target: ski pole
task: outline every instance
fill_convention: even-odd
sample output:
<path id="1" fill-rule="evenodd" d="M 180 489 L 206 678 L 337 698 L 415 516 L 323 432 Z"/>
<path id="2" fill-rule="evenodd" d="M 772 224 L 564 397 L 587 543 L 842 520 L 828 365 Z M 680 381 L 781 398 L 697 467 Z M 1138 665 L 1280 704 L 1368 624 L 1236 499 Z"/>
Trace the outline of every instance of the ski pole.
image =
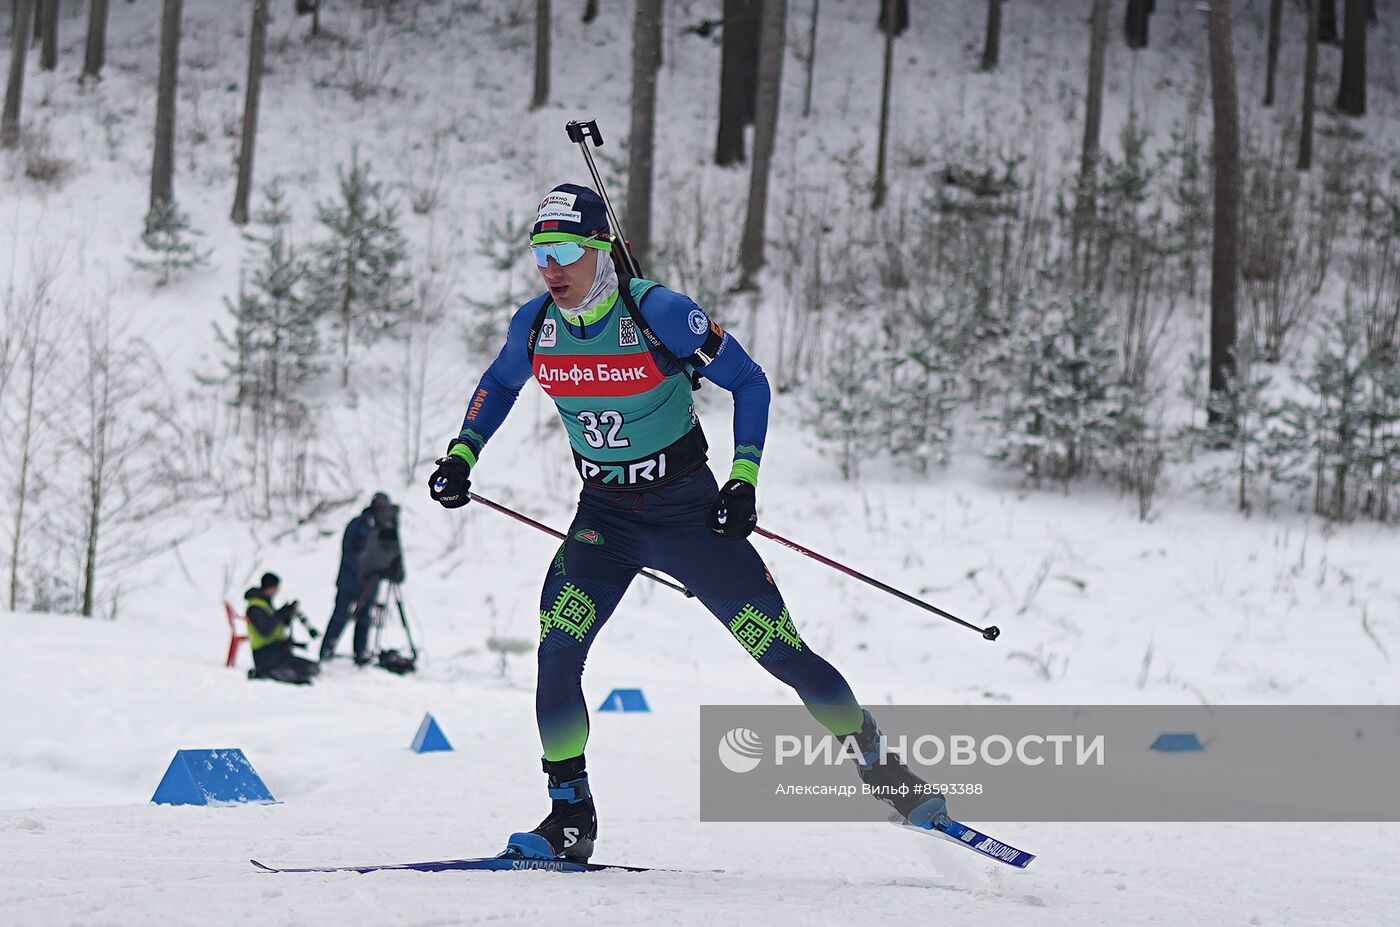
<path id="1" fill-rule="evenodd" d="M 485 498 L 474 492 L 467 493 L 471 499 L 499 512 L 561 540 L 566 540 L 566 535 L 542 523 L 528 517 L 505 506 Z M 642 569 L 640 574 L 656 582 L 680 592 L 689 597 L 694 597 L 694 593 L 681 584 L 674 582 L 648 570 Z"/>
<path id="2" fill-rule="evenodd" d="M 782 536 L 755 525 L 754 532 L 773 541 L 914 605 L 936 614 L 962 626 L 978 632 L 988 641 L 996 641 L 1000 633 L 998 626 L 992 626 L 982 629 L 939 608 L 853 569 Z"/>
<path id="3" fill-rule="evenodd" d="M 577 143 L 580 147 L 594 184 L 605 204 L 611 225 L 621 250 L 624 266 L 631 277 L 638 278 L 642 276 L 641 268 L 635 257 L 631 252 L 620 222 L 613 208 L 587 142 L 591 138 L 593 147 L 602 147 L 603 141 L 596 119 L 585 121 L 571 120 L 566 125 L 566 131 L 571 142 Z"/>

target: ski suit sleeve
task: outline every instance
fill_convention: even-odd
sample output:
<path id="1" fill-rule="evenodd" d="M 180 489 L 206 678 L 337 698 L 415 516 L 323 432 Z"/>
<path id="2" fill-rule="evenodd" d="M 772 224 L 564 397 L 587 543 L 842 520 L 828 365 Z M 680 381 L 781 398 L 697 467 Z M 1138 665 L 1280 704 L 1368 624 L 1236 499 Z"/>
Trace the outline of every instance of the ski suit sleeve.
<path id="1" fill-rule="evenodd" d="M 648 324 L 665 345 L 679 358 L 686 359 L 702 348 L 713 336 L 719 340 L 710 362 L 697 368 L 701 376 L 732 393 L 734 404 L 733 428 L 735 453 L 729 479 L 738 479 L 756 485 L 765 440 L 771 394 L 765 373 L 732 334 L 726 332 L 688 297 L 657 286 L 646 293 L 640 308 Z"/>
<path id="2" fill-rule="evenodd" d="M 344 557 L 352 560 L 357 559 L 364 548 L 371 530 L 369 517 L 362 513 L 351 520 L 345 532 L 344 549 Z"/>
<path id="3" fill-rule="evenodd" d="M 543 295 L 524 305 L 517 311 L 510 324 L 505 345 L 483 375 L 473 393 L 458 438 L 461 443 L 454 446 L 450 453 L 461 457 L 474 467 L 485 444 L 502 424 L 519 395 L 520 390 L 533 374 L 527 347 L 531 327 L 545 299 Z"/>

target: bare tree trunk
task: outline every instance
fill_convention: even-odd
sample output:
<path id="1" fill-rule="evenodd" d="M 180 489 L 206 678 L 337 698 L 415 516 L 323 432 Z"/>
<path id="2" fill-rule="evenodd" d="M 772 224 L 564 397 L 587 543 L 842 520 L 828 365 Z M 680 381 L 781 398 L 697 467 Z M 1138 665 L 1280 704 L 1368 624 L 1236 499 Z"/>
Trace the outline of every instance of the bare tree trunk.
<path id="1" fill-rule="evenodd" d="M 1366 112 L 1366 43 L 1367 37 L 1366 0 L 1345 0 L 1343 49 L 1340 82 L 1336 103 L 1338 110 L 1348 115 L 1361 116 Z"/>
<path id="2" fill-rule="evenodd" d="M 109 0 L 90 0 L 88 28 L 86 41 L 83 76 L 98 78 L 105 63 L 106 34 L 108 17 Z"/>
<path id="3" fill-rule="evenodd" d="M 173 200 L 174 134 L 179 46 L 181 35 L 182 0 L 164 0 L 163 8 L 160 54 L 160 62 L 152 175 L 150 193 L 150 208 L 154 211 L 159 205 Z"/>
<path id="4" fill-rule="evenodd" d="M 981 66 L 981 71 L 993 71 L 998 67 L 1002 17 L 1002 0 L 988 0 L 986 34 Z"/>
<path id="5" fill-rule="evenodd" d="M 1235 371 L 1236 313 L 1239 276 L 1239 218 L 1241 195 L 1241 173 L 1239 149 L 1239 108 L 1232 31 L 1232 0 L 1212 0 L 1207 20 L 1214 126 L 1214 218 L 1211 293 L 1211 340 L 1209 388 L 1212 396 L 1221 396 Z M 1222 422 L 1222 410 L 1213 403 L 1209 413 L 1211 422 Z"/>
<path id="6" fill-rule="evenodd" d="M 890 31 L 891 26 L 896 37 L 903 34 L 909 27 L 910 21 L 909 0 L 897 0 L 891 5 L 884 0 L 875 0 L 877 7 L 877 30 L 884 32 Z"/>
<path id="7" fill-rule="evenodd" d="M 55 70 L 57 62 L 58 38 L 59 0 L 41 0 L 40 4 L 42 40 L 40 60 L 40 69 L 50 71 Z"/>
<path id="8" fill-rule="evenodd" d="M 88 514 L 85 535 L 81 614 L 91 618 L 95 596 L 97 557 L 102 517 L 103 491 L 106 484 L 107 430 L 112 405 L 111 384 L 111 346 L 109 337 L 98 343 L 99 333 L 90 327 L 87 333 L 88 347 L 88 406 L 89 446 L 85 449 L 89 468 L 88 481 Z M 100 334 L 110 335 L 109 331 Z"/>
<path id="9" fill-rule="evenodd" d="M 627 207 L 627 229 L 632 239 L 631 248 L 639 263 L 645 261 L 650 251 L 653 170 L 654 164 L 657 67 L 661 41 L 661 0 L 636 0 L 633 36 L 631 114 Z"/>
<path id="10" fill-rule="evenodd" d="M 804 92 L 803 119 L 810 117 L 817 44 L 818 23 L 820 7 L 820 0 L 813 0 L 810 24 L 805 87 Z"/>
<path id="11" fill-rule="evenodd" d="M 1308 0 L 1309 6 L 1308 17 L 1308 27 L 1305 51 L 1304 88 L 1302 103 L 1300 142 L 1298 165 L 1300 171 L 1310 170 L 1312 162 L 1316 84 L 1318 62 L 1319 22 L 1317 13 L 1319 0 Z"/>
<path id="12" fill-rule="evenodd" d="M 0 119 L 0 148 L 11 149 L 17 146 L 20 136 L 20 122 L 25 66 L 29 40 L 30 23 L 36 0 L 17 0 L 12 24 L 10 64 L 3 115 Z"/>
<path id="13" fill-rule="evenodd" d="M 37 266 L 18 313 L 18 352 L 16 368 L 25 375 L 21 396 L 22 409 L 11 423 L 7 424 L 7 443 L 12 439 L 19 454 L 15 474 L 15 511 L 10 540 L 9 610 L 17 610 L 26 514 L 34 489 L 29 479 L 37 457 L 41 457 L 39 444 L 52 410 L 41 406 L 49 382 L 59 358 L 60 344 L 64 342 L 64 314 L 54 310 L 48 295 L 56 273 L 52 268 Z M 28 22 L 20 22 L 26 28 L 16 31 L 24 44 L 28 42 Z"/>
<path id="14" fill-rule="evenodd" d="M 342 388 L 349 388 L 349 358 L 353 317 L 352 313 L 356 291 L 357 282 L 355 244 L 352 240 L 347 243 L 345 258 L 345 283 L 341 296 L 340 314 L 343 329 L 342 336 Z"/>
<path id="15" fill-rule="evenodd" d="M 886 176 L 886 158 L 888 143 L 888 128 L 892 79 L 892 66 L 896 29 L 886 29 L 882 84 L 879 128 L 877 140 L 877 160 L 873 188 L 872 209 L 880 209 L 883 205 L 887 191 Z M 895 13 L 895 0 L 883 0 L 885 4 L 883 22 L 893 22 Z"/>
<path id="16" fill-rule="evenodd" d="M 1093 0 L 1088 81 L 1086 95 L 1086 107 L 1085 124 L 1082 147 L 1080 177 L 1091 178 L 1095 172 L 1099 154 L 1099 140 L 1102 114 L 1103 92 L 1106 62 L 1108 0 Z"/>
<path id="17" fill-rule="evenodd" d="M 753 162 L 745 225 L 740 246 L 741 288 L 756 288 L 754 278 L 765 262 L 765 224 L 769 175 L 774 148 L 781 93 L 782 68 L 785 49 L 787 0 L 764 0 L 760 45 Z"/>
<path id="18" fill-rule="evenodd" d="M 1098 160 L 1107 47 L 1109 0 L 1093 0 L 1085 120 L 1074 222 L 1075 249 L 1091 223 L 1096 207 L 1096 177 Z"/>
<path id="19" fill-rule="evenodd" d="M 82 542 L 80 596 L 82 615 L 94 615 L 102 566 L 114 574 L 162 550 L 162 546 L 144 543 L 145 527 L 168 511 L 172 495 L 169 483 L 149 455 L 160 443 L 155 424 L 170 414 L 170 407 L 161 395 L 168 387 L 148 345 L 131 335 L 112 315 L 110 304 L 87 317 L 83 340 L 85 368 L 79 403 L 84 427 L 75 430 L 76 452 L 86 469 L 82 498 L 73 499 L 82 516 L 81 538 Z"/>
<path id="20" fill-rule="evenodd" d="M 32 449 L 35 419 L 35 402 L 38 376 L 37 365 L 39 346 L 31 345 L 26 362 L 28 377 L 25 394 L 25 407 L 21 425 L 17 436 L 20 453 L 17 475 L 17 491 L 15 497 L 15 514 L 11 536 L 9 591 L 9 608 L 12 612 L 18 608 L 18 585 L 25 510 L 28 499 L 28 480 L 32 457 Z M 27 27 L 22 34 L 27 43 Z"/>
<path id="21" fill-rule="evenodd" d="M 1263 102 L 1263 106 L 1270 107 L 1274 105 L 1277 67 L 1281 38 L 1282 0 L 1271 0 L 1269 15 L 1266 63 L 1266 83 Z"/>
<path id="22" fill-rule="evenodd" d="M 530 109 L 542 108 L 548 101 L 549 93 L 551 19 L 550 0 L 536 0 L 535 29 L 535 42 L 534 85 Z"/>
<path id="23" fill-rule="evenodd" d="M 723 167 L 745 161 L 744 130 L 755 118 L 760 52 L 759 48 L 761 0 L 724 0 L 723 9 L 719 118 L 716 144 L 715 163 Z"/>
<path id="24" fill-rule="evenodd" d="M 1128 0 L 1126 9 L 1125 22 L 1125 39 L 1128 47 L 1134 49 L 1143 49 L 1148 47 L 1149 41 L 1149 29 L 1150 17 L 1155 7 L 1155 0 Z"/>
<path id="25" fill-rule="evenodd" d="M 1335 0 L 1319 0 L 1316 16 L 1318 20 L 1319 42 L 1325 44 L 1340 45 L 1342 40 L 1337 28 L 1337 21 Z"/>
<path id="26" fill-rule="evenodd" d="M 265 64 L 266 37 L 268 18 L 267 0 L 253 0 L 253 15 L 250 36 L 249 60 L 245 104 L 235 200 L 230 218 L 236 225 L 245 225 L 249 218 L 249 202 L 252 184 L 262 77 Z"/>

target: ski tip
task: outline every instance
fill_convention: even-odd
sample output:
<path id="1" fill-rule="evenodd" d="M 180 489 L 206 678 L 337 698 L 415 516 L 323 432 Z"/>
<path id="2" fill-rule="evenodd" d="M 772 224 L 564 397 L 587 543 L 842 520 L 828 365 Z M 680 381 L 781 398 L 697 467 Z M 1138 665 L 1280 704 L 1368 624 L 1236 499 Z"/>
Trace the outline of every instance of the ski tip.
<path id="1" fill-rule="evenodd" d="M 255 859 L 250 858 L 249 862 L 257 869 L 264 872 L 277 872 L 275 868 L 268 866 Z"/>

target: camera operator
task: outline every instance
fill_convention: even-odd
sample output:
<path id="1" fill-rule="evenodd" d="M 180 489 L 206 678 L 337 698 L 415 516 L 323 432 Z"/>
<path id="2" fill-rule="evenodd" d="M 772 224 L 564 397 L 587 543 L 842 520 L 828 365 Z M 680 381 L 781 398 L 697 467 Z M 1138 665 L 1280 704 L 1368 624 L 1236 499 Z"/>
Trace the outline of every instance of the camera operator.
<path id="1" fill-rule="evenodd" d="M 392 504 L 387 495 L 379 492 L 372 500 L 370 509 L 373 525 L 359 554 L 357 566 L 359 593 L 355 606 L 354 660 L 357 665 L 363 666 L 370 662 L 369 636 L 374 618 L 374 608 L 383 582 L 402 583 L 405 577 L 403 553 L 399 533 L 399 506 Z"/>
<path id="2" fill-rule="evenodd" d="M 323 664 L 334 658 L 336 646 L 346 625 L 354 613 L 361 594 L 359 561 L 374 527 L 374 511 L 376 506 L 382 506 L 390 501 L 384 493 L 376 493 L 369 504 L 356 516 L 347 523 L 342 539 L 342 555 L 336 580 L 336 593 L 333 610 L 320 646 L 320 659 Z M 364 647 L 356 647 L 358 653 Z"/>
<path id="3" fill-rule="evenodd" d="M 315 662 L 296 656 L 293 652 L 293 647 L 304 646 L 294 642 L 291 633 L 291 623 L 301 618 L 297 600 L 276 608 L 274 601 L 280 586 L 280 578 L 269 571 L 261 576 L 260 585 L 245 592 L 247 604 L 248 638 L 254 661 L 253 678 L 270 678 L 278 681 L 296 684 L 307 684 L 320 670 Z M 314 639 L 316 632 L 308 626 L 307 630 Z"/>

